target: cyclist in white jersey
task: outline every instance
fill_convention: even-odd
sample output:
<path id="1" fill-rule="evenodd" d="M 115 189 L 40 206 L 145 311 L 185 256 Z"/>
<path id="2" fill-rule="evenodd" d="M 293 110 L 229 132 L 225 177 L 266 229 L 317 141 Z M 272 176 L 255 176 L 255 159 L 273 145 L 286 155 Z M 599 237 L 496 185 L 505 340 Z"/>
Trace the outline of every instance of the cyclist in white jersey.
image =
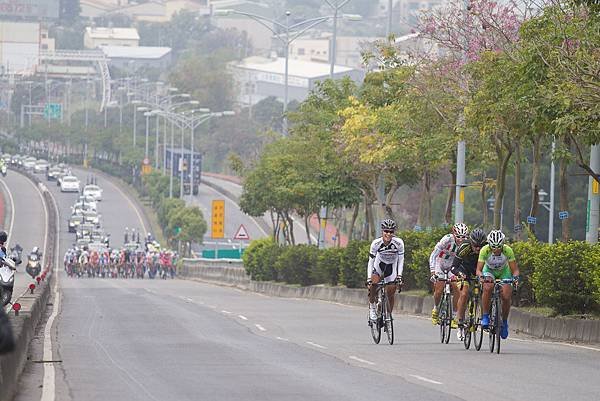
<path id="1" fill-rule="evenodd" d="M 376 295 L 375 286 L 383 277 L 384 283 L 396 283 L 385 287 L 390 303 L 390 311 L 393 311 L 394 303 L 394 295 L 397 288 L 397 284 L 402 285 L 402 277 L 404 261 L 404 245 L 403 240 L 393 235 L 397 227 L 395 222 L 390 219 L 386 219 L 381 223 L 382 237 L 375 239 L 372 243 L 370 247 L 369 259 L 367 267 L 367 286 L 369 290 L 369 314 L 371 320 L 377 320 L 375 300 Z"/>
<path id="2" fill-rule="evenodd" d="M 431 317 L 433 325 L 438 324 L 438 314 L 437 307 L 441 299 L 445 283 L 436 279 L 441 276 L 445 272 L 449 272 L 452 266 L 452 262 L 461 243 L 468 239 L 469 229 L 464 223 L 456 223 L 452 229 L 452 233 L 446 234 L 436 245 L 430 256 L 429 261 L 431 280 L 434 284 L 434 304 Z M 457 310 L 458 292 L 456 284 L 452 282 L 453 304 L 453 309 Z M 451 324 L 453 329 L 458 327 L 458 323 L 454 317 Z M 452 278 L 454 275 L 450 273 L 448 278 Z"/>

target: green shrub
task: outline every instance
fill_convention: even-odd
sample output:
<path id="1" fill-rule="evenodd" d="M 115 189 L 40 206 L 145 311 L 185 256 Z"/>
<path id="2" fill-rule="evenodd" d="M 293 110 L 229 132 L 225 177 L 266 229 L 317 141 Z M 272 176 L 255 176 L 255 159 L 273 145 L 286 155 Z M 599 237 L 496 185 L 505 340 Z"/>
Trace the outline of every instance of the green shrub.
<path id="1" fill-rule="evenodd" d="M 275 268 L 278 274 L 277 276 L 280 280 L 290 284 L 298 284 L 303 286 L 307 286 L 313 284 L 312 277 L 317 264 L 317 259 L 319 250 L 316 246 L 303 244 L 300 245 L 284 247 L 275 264 Z"/>
<path id="2" fill-rule="evenodd" d="M 534 272 L 537 266 L 541 265 L 543 260 L 542 255 L 547 251 L 543 248 L 550 246 L 548 244 L 539 242 L 535 238 L 530 240 L 521 242 L 516 242 L 509 244 L 514 251 L 517 264 L 519 268 L 521 281 L 519 287 L 517 296 L 512 298 L 517 306 L 526 305 L 535 305 L 535 294 L 532 281 Z"/>
<path id="3" fill-rule="evenodd" d="M 436 228 L 431 231 L 416 231 L 410 230 L 402 231 L 397 234 L 404 242 L 405 248 L 405 256 L 403 278 L 406 290 L 424 290 L 431 291 L 431 286 L 429 280 L 430 273 L 429 266 L 429 257 L 438 241 L 449 231 L 444 228 Z"/>
<path id="4" fill-rule="evenodd" d="M 279 246 L 270 238 L 265 238 L 253 241 L 252 241 L 243 253 L 242 258 L 246 272 L 250 276 L 252 280 L 265 281 L 275 280 L 277 277 L 275 267 L 275 263 L 281 250 Z"/>
<path id="5" fill-rule="evenodd" d="M 367 277 L 367 268 L 369 249 L 371 242 L 367 241 L 350 241 L 345 249 L 341 260 L 340 273 L 340 283 L 349 288 L 358 288 L 363 287 Z"/>
<path id="6" fill-rule="evenodd" d="M 540 305 L 551 307 L 560 314 L 580 313 L 585 314 L 597 309 L 598 305 L 595 301 L 594 294 L 598 294 L 598 288 L 593 279 L 598 268 L 597 248 L 580 241 L 570 241 L 541 248 L 538 261 L 535 266 L 533 274 L 533 285 L 537 301 Z"/>
<path id="7" fill-rule="evenodd" d="M 340 269 L 342 263 L 342 259 L 345 252 L 345 248 L 336 248 L 328 248 L 320 251 L 317 260 L 316 268 L 313 272 L 313 281 L 316 283 L 326 283 L 335 286 L 339 283 Z"/>

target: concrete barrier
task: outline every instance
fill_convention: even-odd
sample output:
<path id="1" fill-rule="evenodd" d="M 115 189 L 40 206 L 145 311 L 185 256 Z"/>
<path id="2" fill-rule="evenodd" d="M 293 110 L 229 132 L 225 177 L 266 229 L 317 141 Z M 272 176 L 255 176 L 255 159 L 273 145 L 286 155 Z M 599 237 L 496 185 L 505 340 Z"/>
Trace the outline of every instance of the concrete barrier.
<path id="1" fill-rule="evenodd" d="M 46 280 L 40 281 L 32 295 L 26 295 L 19 298 L 22 308 L 17 317 L 12 311 L 9 315 L 9 320 L 12 326 L 16 344 L 15 350 L 11 353 L 0 356 L 0 401 L 11 401 L 16 393 L 20 376 L 26 364 L 29 346 L 45 310 L 51 293 L 51 288 L 54 278 L 51 267 L 47 272 Z M 57 221 L 56 208 L 51 194 L 36 176 L 22 170 L 12 170 L 24 175 L 38 186 L 42 192 L 44 202 L 48 211 L 48 231 L 49 235 L 44 255 L 46 262 L 46 267 L 51 266 L 56 256 L 57 239 L 55 235 L 57 228 Z"/>
<path id="2" fill-rule="evenodd" d="M 222 261 L 211 259 L 184 259 L 182 267 L 179 274 L 182 278 L 195 279 L 222 285 L 234 286 L 242 289 L 274 296 L 297 298 L 309 298 L 354 305 L 367 306 L 366 289 L 353 289 L 342 287 L 333 287 L 322 285 L 303 287 L 293 286 L 282 283 L 251 280 L 245 272 L 242 261 Z M 511 330 L 517 332 L 544 339 L 573 342 L 600 344 L 600 321 L 568 318 L 551 318 L 533 314 L 513 307 L 509 318 Z M 397 310 L 411 314 L 429 316 L 433 307 L 433 298 L 402 294 L 396 294 L 396 300 Z"/>

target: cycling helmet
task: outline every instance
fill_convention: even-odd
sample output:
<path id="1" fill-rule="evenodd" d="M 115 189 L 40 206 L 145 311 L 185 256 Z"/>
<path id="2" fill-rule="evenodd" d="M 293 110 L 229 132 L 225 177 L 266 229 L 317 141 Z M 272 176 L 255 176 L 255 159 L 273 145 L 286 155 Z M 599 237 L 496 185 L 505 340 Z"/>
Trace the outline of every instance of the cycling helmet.
<path id="1" fill-rule="evenodd" d="M 487 235 L 487 240 L 491 248 L 498 248 L 502 247 L 504 243 L 505 235 L 499 230 L 493 230 Z"/>
<path id="2" fill-rule="evenodd" d="M 455 236 L 460 237 L 466 238 L 469 234 L 469 230 L 466 224 L 462 223 L 457 223 L 452 227 L 452 232 Z"/>
<path id="3" fill-rule="evenodd" d="M 469 239 L 470 243 L 474 246 L 481 247 L 486 244 L 486 236 L 484 231 L 480 228 L 475 228 L 471 233 L 469 237 Z"/>
<path id="4" fill-rule="evenodd" d="M 0 242 L 2 243 L 6 243 L 8 238 L 8 233 L 7 235 L 6 231 L 0 231 Z"/>
<path id="5" fill-rule="evenodd" d="M 384 219 L 381 224 L 381 228 L 382 230 L 386 230 L 395 231 L 397 227 L 397 226 L 394 220 L 390 219 Z"/>

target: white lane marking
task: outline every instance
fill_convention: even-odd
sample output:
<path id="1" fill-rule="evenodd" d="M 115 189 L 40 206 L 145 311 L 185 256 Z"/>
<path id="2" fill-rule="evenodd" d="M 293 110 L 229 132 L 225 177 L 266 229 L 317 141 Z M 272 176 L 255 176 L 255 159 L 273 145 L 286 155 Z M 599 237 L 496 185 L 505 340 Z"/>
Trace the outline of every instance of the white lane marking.
<path id="1" fill-rule="evenodd" d="M 600 348 L 593 347 L 591 346 L 587 346 L 556 341 L 557 342 L 550 341 L 536 340 L 538 339 L 531 340 L 514 338 L 510 338 L 507 340 L 512 341 L 514 341 L 531 343 L 535 344 L 538 343 L 552 345 L 566 346 L 575 348 L 579 348 L 593 351 L 600 352 Z"/>
<path id="2" fill-rule="evenodd" d="M 14 199 L 10 190 L 8 186 L 4 181 L 5 180 L 0 180 L 0 182 L 4 187 L 8 195 L 11 209 L 11 216 L 8 231 L 7 229 L 8 235 L 8 237 L 7 244 L 10 240 L 10 236 L 12 232 L 12 230 L 14 226 L 15 208 Z"/>
<path id="3" fill-rule="evenodd" d="M 327 349 L 327 347 L 321 345 L 310 341 L 306 341 L 306 343 L 317 348 L 322 349 Z"/>
<path id="4" fill-rule="evenodd" d="M 105 182 L 107 182 L 117 190 L 127 201 L 133 209 L 134 210 L 143 229 L 143 231 L 147 233 L 148 231 L 140 214 L 137 207 L 134 204 L 131 200 L 129 196 L 128 196 L 115 184 L 109 179 L 107 177 L 103 177 Z"/>
<path id="5" fill-rule="evenodd" d="M 261 331 L 266 331 L 266 329 L 262 326 L 259 324 L 255 324 L 255 325 L 257 328 L 258 329 Z"/>
<path id="6" fill-rule="evenodd" d="M 444 383 L 430 379 L 417 375 L 410 374 L 409 376 L 413 377 L 419 380 L 424 381 L 428 383 L 440 385 Z"/>
<path id="7" fill-rule="evenodd" d="M 232 312 L 225 310 L 221 310 L 221 313 L 228 314 L 232 314 Z"/>
<path id="8" fill-rule="evenodd" d="M 56 229 L 55 233 L 56 237 L 55 246 L 55 264 L 52 276 L 54 276 L 54 299 L 52 307 L 52 312 L 44 328 L 44 337 L 43 360 L 53 360 L 53 351 L 51 331 L 55 319 L 60 309 L 60 301 L 61 299 L 58 285 L 59 267 L 60 222 L 59 211 L 54 197 L 50 192 L 50 197 L 56 213 Z M 55 380 L 55 371 L 54 364 L 50 363 L 45 363 L 41 401 L 54 401 L 56 397 Z M 47 214 L 46 206 L 44 202 L 44 209 Z M 46 238 L 48 228 L 46 226 Z"/>
<path id="9" fill-rule="evenodd" d="M 375 365 L 375 363 L 370 361 L 359 358 L 355 356 L 349 356 L 349 360 L 350 359 L 366 364 L 371 365 Z"/>
<path id="10" fill-rule="evenodd" d="M 193 299 L 192 299 L 188 297 L 185 298 L 186 301 L 191 303 L 194 302 Z"/>
<path id="11" fill-rule="evenodd" d="M 248 320 L 248 318 L 242 315 L 238 315 L 239 318 L 243 320 Z"/>
<path id="12" fill-rule="evenodd" d="M 288 339 L 277 336 L 276 339 L 282 341 L 287 341 L 285 342 L 289 341 Z"/>

